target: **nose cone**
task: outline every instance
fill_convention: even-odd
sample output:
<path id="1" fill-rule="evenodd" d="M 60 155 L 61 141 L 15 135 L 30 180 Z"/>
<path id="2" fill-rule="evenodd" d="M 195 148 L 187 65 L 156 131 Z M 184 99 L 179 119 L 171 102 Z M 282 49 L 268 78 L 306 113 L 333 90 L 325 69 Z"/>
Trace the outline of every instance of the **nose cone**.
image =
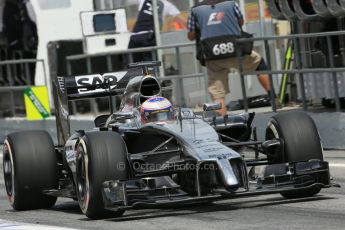
<path id="1" fill-rule="evenodd" d="M 232 167 L 228 159 L 218 159 L 217 162 L 221 177 L 225 188 L 230 191 L 234 191 L 238 189 L 240 187 L 241 183 L 236 175 L 235 170 L 236 169 Z"/>

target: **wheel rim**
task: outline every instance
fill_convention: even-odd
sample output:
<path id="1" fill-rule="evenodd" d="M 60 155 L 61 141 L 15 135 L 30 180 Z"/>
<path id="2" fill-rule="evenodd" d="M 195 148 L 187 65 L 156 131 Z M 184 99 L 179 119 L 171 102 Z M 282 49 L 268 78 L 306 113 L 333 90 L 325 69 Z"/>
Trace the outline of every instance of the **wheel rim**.
<path id="1" fill-rule="evenodd" d="M 7 140 L 5 140 L 3 148 L 3 168 L 5 184 L 7 195 L 10 202 L 12 205 L 14 202 L 14 198 L 15 192 L 14 185 L 15 187 L 14 178 L 14 167 L 12 153 L 10 146 Z"/>
<path id="2" fill-rule="evenodd" d="M 266 138 L 267 140 L 278 139 L 280 138 L 278 131 L 275 126 L 272 122 L 269 122 L 268 127 L 266 134 Z"/>
<path id="3" fill-rule="evenodd" d="M 87 154 L 85 150 L 86 149 L 84 143 L 80 143 L 80 144 L 77 149 L 76 166 L 76 172 L 77 190 L 78 200 L 80 207 L 83 212 L 86 212 L 89 202 L 89 189 L 88 168 L 88 158 Z"/>

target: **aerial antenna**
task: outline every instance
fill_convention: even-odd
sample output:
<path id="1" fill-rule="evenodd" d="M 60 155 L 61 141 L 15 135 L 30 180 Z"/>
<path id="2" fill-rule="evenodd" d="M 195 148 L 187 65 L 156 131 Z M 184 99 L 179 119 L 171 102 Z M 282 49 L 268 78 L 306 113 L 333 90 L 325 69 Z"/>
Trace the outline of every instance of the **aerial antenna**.
<path id="1" fill-rule="evenodd" d="M 179 118 L 181 132 L 183 132 L 182 117 L 182 111 L 180 106 L 178 109 L 178 120 Z"/>
<path id="2" fill-rule="evenodd" d="M 194 135 L 194 139 L 196 137 L 196 133 L 195 122 L 195 115 L 194 113 L 193 121 Z"/>

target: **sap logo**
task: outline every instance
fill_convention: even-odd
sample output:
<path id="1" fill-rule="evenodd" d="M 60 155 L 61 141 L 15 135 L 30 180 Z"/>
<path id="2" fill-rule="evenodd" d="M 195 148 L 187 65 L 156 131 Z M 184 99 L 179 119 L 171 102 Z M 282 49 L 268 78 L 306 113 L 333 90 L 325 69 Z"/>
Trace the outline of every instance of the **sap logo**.
<path id="1" fill-rule="evenodd" d="M 107 75 L 109 76 L 93 75 L 95 76 L 85 77 L 81 77 L 77 79 L 77 86 L 80 87 L 86 87 L 84 88 L 80 88 L 79 91 L 80 92 L 90 91 L 100 89 L 106 89 L 105 87 L 110 84 L 110 85 L 113 89 L 118 80 L 117 79 L 115 76 Z"/>
<path id="2" fill-rule="evenodd" d="M 98 75 L 93 75 L 79 76 L 75 77 L 76 84 L 78 87 L 78 91 L 80 94 L 93 92 L 91 93 L 100 92 L 104 92 L 109 89 L 108 87 L 110 84 L 110 89 L 114 89 L 119 81 L 124 77 L 127 72 L 128 71 L 123 71 L 125 72 L 108 73 L 103 75 L 97 74 Z"/>

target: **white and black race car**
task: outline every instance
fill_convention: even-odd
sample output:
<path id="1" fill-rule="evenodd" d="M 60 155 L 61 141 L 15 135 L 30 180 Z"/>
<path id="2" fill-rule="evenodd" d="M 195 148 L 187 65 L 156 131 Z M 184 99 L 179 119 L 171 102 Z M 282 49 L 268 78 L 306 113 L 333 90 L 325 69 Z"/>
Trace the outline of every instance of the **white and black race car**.
<path id="1" fill-rule="evenodd" d="M 83 213 L 91 219 L 122 216 L 126 209 L 204 202 L 248 196 L 278 193 L 287 198 L 309 197 L 319 193 L 321 189 L 331 187 L 330 175 L 328 163 L 323 158 L 323 151 L 318 132 L 312 120 L 306 113 L 299 111 L 281 113 L 273 116 L 267 126 L 265 141 L 258 141 L 252 124 L 254 113 L 249 114 L 210 118 L 194 114 L 192 110 L 187 108 L 176 108 L 176 119 L 160 122 L 141 123 L 138 111 L 143 101 L 152 96 L 160 95 L 161 87 L 158 78 L 147 73 L 158 63 L 135 63 L 126 71 L 106 74 L 70 77 L 56 77 L 54 84 L 54 93 L 58 138 L 58 144 L 54 145 L 51 137 L 46 131 L 25 131 L 9 134 L 4 142 L 3 153 L 4 176 L 7 194 L 14 210 L 26 210 L 38 208 L 48 208 L 54 205 L 58 197 L 66 197 L 77 200 Z M 83 98 L 108 96 L 111 104 L 113 95 L 122 95 L 121 108 L 116 112 L 112 111 L 95 119 L 95 128 L 89 131 L 81 130 L 71 133 L 69 126 L 69 116 L 68 101 Z M 251 148 L 255 154 L 252 158 L 244 158 L 240 152 L 246 148 Z M 220 109 L 218 104 L 204 104 L 204 111 Z"/>

